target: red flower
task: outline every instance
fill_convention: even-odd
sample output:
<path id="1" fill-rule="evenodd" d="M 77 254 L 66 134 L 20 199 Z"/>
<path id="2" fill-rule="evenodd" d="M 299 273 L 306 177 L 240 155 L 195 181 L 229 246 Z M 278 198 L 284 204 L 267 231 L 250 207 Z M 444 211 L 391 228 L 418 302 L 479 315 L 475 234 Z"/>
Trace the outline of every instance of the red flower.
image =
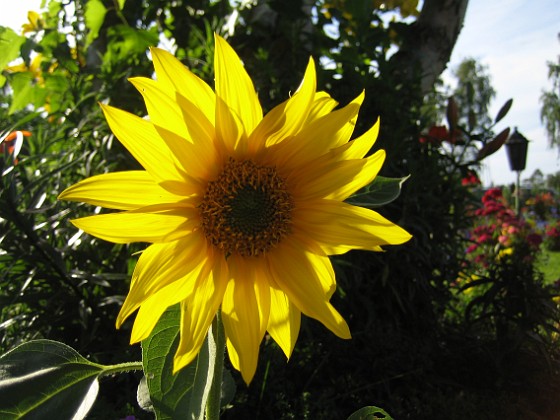
<path id="1" fill-rule="evenodd" d="M 482 183 L 481 182 L 477 175 L 474 171 L 468 171 L 466 177 L 462 179 L 461 184 L 464 186 L 474 186 L 479 185 Z"/>
<path id="2" fill-rule="evenodd" d="M 439 144 L 444 141 L 454 144 L 460 139 L 461 134 L 459 130 L 455 129 L 450 133 L 446 126 L 431 126 L 427 134 L 420 137 L 419 141 L 424 144 L 426 143 L 435 144 Z"/>

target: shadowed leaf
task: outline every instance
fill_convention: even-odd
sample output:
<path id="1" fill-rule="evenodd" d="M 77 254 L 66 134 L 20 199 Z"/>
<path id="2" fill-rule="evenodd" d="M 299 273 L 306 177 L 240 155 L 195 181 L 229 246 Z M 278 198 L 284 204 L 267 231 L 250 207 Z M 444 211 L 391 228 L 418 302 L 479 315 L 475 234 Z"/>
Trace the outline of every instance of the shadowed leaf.
<path id="1" fill-rule="evenodd" d="M 496 136 L 482 148 L 480 150 L 477 155 L 477 160 L 481 160 L 490 155 L 494 153 L 501 148 L 508 138 L 509 136 L 510 129 L 506 128 Z"/>
<path id="2" fill-rule="evenodd" d="M 510 109 L 512 105 L 513 101 L 513 99 L 508 99 L 510 100 L 506 101 L 497 114 L 495 118 L 494 123 L 498 122 L 506 116 Z"/>

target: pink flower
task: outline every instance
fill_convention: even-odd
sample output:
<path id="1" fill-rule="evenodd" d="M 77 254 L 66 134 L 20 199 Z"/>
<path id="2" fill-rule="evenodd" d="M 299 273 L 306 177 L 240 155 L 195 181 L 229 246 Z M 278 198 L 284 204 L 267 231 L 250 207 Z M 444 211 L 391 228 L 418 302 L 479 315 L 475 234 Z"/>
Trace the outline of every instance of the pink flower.
<path id="1" fill-rule="evenodd" d="M 468 247 L 467 246 L 466 253 L 469 254 L 475 251 L 478 247 L 478 245 L 477 244 L 473 244 Z"/>

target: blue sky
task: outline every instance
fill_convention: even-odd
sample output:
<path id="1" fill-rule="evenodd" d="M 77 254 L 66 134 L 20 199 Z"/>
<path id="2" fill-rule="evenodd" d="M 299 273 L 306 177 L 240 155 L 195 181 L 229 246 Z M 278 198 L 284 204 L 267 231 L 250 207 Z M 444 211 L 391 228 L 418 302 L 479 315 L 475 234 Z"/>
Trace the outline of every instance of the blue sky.
<path id="1" fill-rule="evenodd" d="M 470 0 L 463 28 L 453 52 L 449 68 L 456 67 L 465 57 L 472 57 L 488 67 L 492 80 L 492 84 L 497 93 L 491 107 L 491 115 L 495 115 L 503 103 L 512 96 L 514 100 L 512 108 L 504 120 L 498 125 L 497 129 L 516 126 L 523 135 L 530 140 L 526 170 L 522 174 L 522 178 L 528 177 L 538 168 L 545 174 L 560 172 L 560 161 L 557 149 L 549 149 L 546 133 L 540 121 L 540 104 L 539 99 L 543 89 L 551 89 L 551 84 L 548 80 L 548 72 L 547 61 L 556 61 L 560 53 L 560 42 L 558 38 L 560 31 L 560 2 L 556 0 L 493 0 Z M 510 170 L 505 150 L 500 150 L 494 155 L 486 159 L 481 178 L 485 185 L 497 185 L 515 182 L 516 174 Z"/>
<path id="2" fill-rule="evenodd" d="M 522 174 L 522 178 L 528 177 L 538 168 L 545 174 L 560 172 L 560 161 L 557 149 L 548 148 L 546 134 L 540 120 L 540 107 L 539 98 L 543 89 L 550 89 L 551 85 L 547 77 L 548 72 L 546 61 L 556 61 L 560 53 L 560 43 L 557 36 L 560 31 L 560 3 L 556 0 L 470 0 L 463 28 L 454 49 L 448 68 L 456 67 L 465 57 L 472 57 L 488 67 L 492 80 L 492 84 L 497 93 L 491 107 L 491 114 L 495 114 L 507 99 L 514 98 L 514 104 L 508 115 L 496 129 L 516 126 L 521 133 L 530 140 L 529 150 L 526 170 Z M 510 171 L 505 150 L 501 150 L 487 159 L 481 177 L 485 185 L 514 183 L 516 174 Z M 41 0 L 19 0 L 12 6 L 3 8 L 0 18 L 0 25 L 18 28 L 26 21 L 27 10 L 38 10 Z M 449 80 L 449 71 L 445 71 L 444 76 Z"/>

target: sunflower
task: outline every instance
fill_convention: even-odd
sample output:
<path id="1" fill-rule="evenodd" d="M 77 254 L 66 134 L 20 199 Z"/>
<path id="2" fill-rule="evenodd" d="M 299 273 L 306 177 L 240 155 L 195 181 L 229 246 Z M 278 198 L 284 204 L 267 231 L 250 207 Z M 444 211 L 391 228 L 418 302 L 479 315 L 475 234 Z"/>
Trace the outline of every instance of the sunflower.
<path id="1" fill-rule="evenodd" d="M 364 93 L 344 107 L 333 111 L 337 104 L 328 94 L 316 91 L 315 62 L 310 58 L 300 87 L 289 99 L 264 115 L 253 85 L 238 56 L 225 40 L 215 35 L 215 92 L 169 53 L 156 47 L 151 50 L 157 81 L 141 77 L 129 79 L 145 99 L 149 120 L 107 105 L 101 105 L 112 132 L 146 170 L 109 173 L 88 178 L 66 189 L 59 198 L 122 211 L 86 217 L 71 221 L 76 227 L 98 238 L 117 243 L 144 242 L 151 243 L 140 255 L 131 280 L 130 290 L 115 323 L 118 329 L 126 318 L 138 310 L 131 335 L 131 344 L 146 339 L 167 307 L 180 303 L 180 342 L 174 358 L 174 372 L 189 364 L 197 356 L 214 317 L 221 310 L 229 358 L 249 384 L 256 370 L 260 343 L 267 331 L 289 359 L 300 329 L 301 313 L 319 321 L 340 338 L 350 339 L 350 331 L 344 319 L 329 302 L 337 284 L 329 256 L 355 249 L 380 251 L 382 245 L 404 243 L 411 235 L 374 211 L 343 202 L 356 190 L 371 183 L 382 166 L 386 154 L 382 150 L 364 158 L 378 136 L 378 122 L 360 137 L 350 141 Z"/>

